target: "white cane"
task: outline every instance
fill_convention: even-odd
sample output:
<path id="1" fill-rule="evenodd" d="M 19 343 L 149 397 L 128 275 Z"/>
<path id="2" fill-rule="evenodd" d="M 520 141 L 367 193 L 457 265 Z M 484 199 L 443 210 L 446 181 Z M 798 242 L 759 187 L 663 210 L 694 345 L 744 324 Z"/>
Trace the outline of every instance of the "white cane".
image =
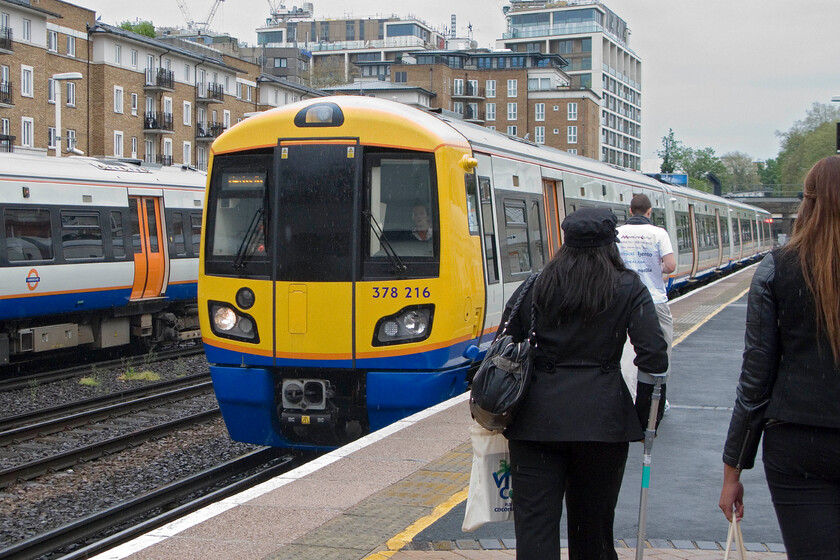
<path id="1" fill-rule="evenodd" d="M 656 430 L 656 425 L 658 414 L 659 403 L 661 396 L 661 386 L 664 380 L 665 375 L 656 377 L 652 394 L 649 418 L 647 427 L 645 431 L 643 463 L 637 540 L 636 555 L 636 560 L 642 560 L 645 546 L 646 520 L 648 493 L 650 483 L 651 453 Z"/>

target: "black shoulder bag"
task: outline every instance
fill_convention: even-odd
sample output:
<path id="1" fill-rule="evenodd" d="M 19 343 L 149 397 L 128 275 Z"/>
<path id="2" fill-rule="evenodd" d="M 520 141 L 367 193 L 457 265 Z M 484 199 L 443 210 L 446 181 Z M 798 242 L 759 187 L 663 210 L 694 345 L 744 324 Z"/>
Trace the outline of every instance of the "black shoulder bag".
<path id="1" fill-rule="evenodd" d="M 529 335 L 523 342 L 515 342 L 507 332 L 511 318 L 516 317 L 523 300 L 539 274 L 533 274 L 526 281 L 503 328 L 497 335 L 479 367 L 472 381 L 470 400 L 470 410 L 474 419 L 485 429 L 493 431 L 502 431 L 511 423 L 524 398 L 533 368 L 533 362 L 531 349 L 536 346 L 535 331 L 535 315 L 533 302 L 531 307 Z"/>

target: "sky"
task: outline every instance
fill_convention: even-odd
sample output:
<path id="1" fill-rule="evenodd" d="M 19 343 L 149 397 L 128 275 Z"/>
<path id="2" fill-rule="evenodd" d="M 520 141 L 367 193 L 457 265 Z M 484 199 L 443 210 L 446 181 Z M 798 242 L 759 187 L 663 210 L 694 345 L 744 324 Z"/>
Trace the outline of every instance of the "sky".
<path id="1" fill-rule="evenodd" d="M 786 131 L 798 120 L 802 120 L 814 102 L 831 103 L 831 98 L 840 95 L 840 0 L 607 0 L 603 3 L 627 22 L 631 32 L 629 47 L 642 59 L 642 149 L 643 171 L 656 171 L 656 153 L 670 128 L 683 145 L 697 149 L 711 147 L 717 155 L 738 151 L 760 160 L 776 157 L 780 148 L 777 131 Z M 458 36 L 466 36 L 469 23 L 479 47 L 495 48 L 506 27 L 502 9 L 507 0 L 416 0 L 412 2 L 389 2 L 385 0 L 312 0 L 316 17 L 416 16 L 438 29 L 449 26 L 451 13 L 457 16 Z M 104 23 L 117 24 L 123 21 L 150 20 L 157 26 L 184 25 L 184 19 L 175 0 L 144 0 L 142 4 L 109 0 L 69 0 L 76 4 L 96 11 Z M 274 0 L 222 0 L 210 29 L 230 34 L 252 45 L 256 42 L 255 29 L 264 24 Z M 193 20 L 204 21 L 212 6 L 213 0 L 185 0 Z M 302 6 L 302 0 L 286 0 L 285 7 Z"/>

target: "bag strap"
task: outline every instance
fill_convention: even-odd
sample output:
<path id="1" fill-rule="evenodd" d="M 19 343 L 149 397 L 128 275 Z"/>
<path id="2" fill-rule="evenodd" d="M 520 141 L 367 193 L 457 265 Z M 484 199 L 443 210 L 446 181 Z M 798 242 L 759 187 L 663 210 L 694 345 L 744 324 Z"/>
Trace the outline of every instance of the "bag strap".
<path id="1" fill-rule="evenodd" d="M 505 324 L 503 329 L 499 333 L 497 339 L 502 335 L 507 334 L 507 330 L 511 319 L 517 315 L 524 299 L 530 289 L 539 275 L 539 273 L 534 273 L 526 280 L 517 298 Z M 531 344 L 536 346 L 535 320 L 536 306 L 533 297 L 531 305 L 531 314 L 528 337 Z"/>

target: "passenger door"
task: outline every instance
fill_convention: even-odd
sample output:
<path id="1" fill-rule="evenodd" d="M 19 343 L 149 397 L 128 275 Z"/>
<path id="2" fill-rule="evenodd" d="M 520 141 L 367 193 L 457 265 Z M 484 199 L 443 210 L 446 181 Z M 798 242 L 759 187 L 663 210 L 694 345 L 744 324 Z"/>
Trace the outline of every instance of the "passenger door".
<path id="1" fill-rule="evenodd" d="M 158 297 L 163 294 L 167 268 L 167 262 L 161 242 L 164 238 L 162 230 L 162 216 L 160 198 L 141 196 L 130 196 L 129 201 L 135 270 L 133 284 L 130 299 L 135 300 Z"/>
<path id="2" fill-rule="evenodd" d="M 353 248 L 359 246 L 358 234 L 359 220 L 357 189 L 361 151 L 357 140 L 342 138 L 307 141 L 281 139 L 275 153 L 274 162 L 275 185 L 269 221 L 273 228 L 271 256 L 274 293 L 274 355 L 278 360 L 303 358 L 328 360 L 343 367 L 351 367 L 355 358 L 354 305 L 353 291 L 358 273 L 358 258 Z"/>

